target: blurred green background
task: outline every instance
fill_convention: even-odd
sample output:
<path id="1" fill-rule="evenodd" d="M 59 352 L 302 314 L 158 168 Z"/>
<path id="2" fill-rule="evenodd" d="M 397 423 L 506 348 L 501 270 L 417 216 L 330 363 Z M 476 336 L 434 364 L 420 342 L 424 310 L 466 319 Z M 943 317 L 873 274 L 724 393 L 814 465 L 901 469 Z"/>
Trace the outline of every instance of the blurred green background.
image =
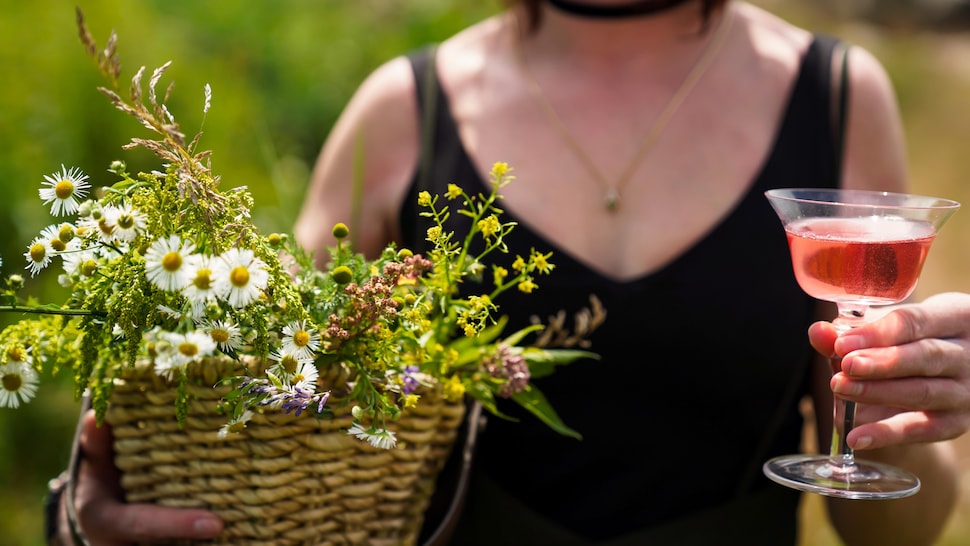
<path id="1" fill-rule="evenodd" d="M 213 89 L 212 107 L 205 119 L 201 148 L 213 150 L 212 164 L 224 187 L 248 186 L 257 197 L 256 222 L 265 231 L 288 230 L 298 209 L 315 156 L 339 112 L 363 77 L 388 59 L 430 41 L 438 41 L 500 9 L 499 0 L 233 0 L 179 1 L 40 0 L 33 2 L 5 2 L 0 24 L 0 215 L 2 274 L 21 273 L 24 247 L 50 220 L 36 193 L 44 176 L 64 166 L 82 168 L 96 184 L 112 181 L 105 172 L 112 159 L 124 159 L 134 171 L 158 167 L 146 152 L 120 150 L 132 136 L 146 136 L 134 120 L 116 111 L 95 88 L 104 82 L 77 40 L 74 5 L 83 9 L 90 31 L 102 47 L 112 29 L 118 32 L 125 82 L 143 65 L 150 70 L 170 60 L 174 62 L 158 89 L 176 83 L 169 106 L 189 136 L 201 127 L 204 84 Z M 864 46 L 884 62 L 896 87 L 907 127 L 913 190 L 970 202 L 970 186 L 964 179 L 970 171 L 970 37 L 954 14 L 942 18 L 907 1 L 763 0 L 755 1 L 805 28 L 832 33 Z M 45 376 L 39 400 L 19 410 L 0 410 L 0 545 L 42 545 L 41 503 L 48 480 L 65 466 L 77 410 L 65 373 L 53 380 Z M 935 245 L 919 289 L 922 294 L 944 290 L 970 291 L 970 254 L 964 248 L 970 234 L 970 210 L 956 214 Z M 804 546 L 838 544 L 819 515 L 817 498 L 805 503 Z M 963 504 L 940 544 L 970 544 L 967 502 Z M 51 276 L 42 275 L 28 283 L 30 293 L 55 302 L 64 297 Z M 970 469 L 970 449 L 963 449 L 964 467 Z"/>

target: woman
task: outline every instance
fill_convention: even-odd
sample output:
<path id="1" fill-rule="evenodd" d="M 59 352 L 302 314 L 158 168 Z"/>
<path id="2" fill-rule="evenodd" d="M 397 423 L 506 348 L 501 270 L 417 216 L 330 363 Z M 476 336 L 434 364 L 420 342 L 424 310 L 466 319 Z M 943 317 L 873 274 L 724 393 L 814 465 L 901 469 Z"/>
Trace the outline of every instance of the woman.
<path id="1" fill-rule="evenodd" d="M 389 61 L 364 81 L 324 144 L 295 234 L 306 247 L 320 249 L 330 244 L 330 225 L 351 222 L 358 249 L 373 256 L 391 239 L 418 249 L 422 226 L 414 224 L 416 191 L 454 182 L 476 192 L 493 161 L 512 164 L 517 180 L 504 189 L 506 212 L 520 224 L 509 243 L 554 251 L 556 270 L 528 297 L 498 302 L 517 324 L 602 303 L 607 320 L 587 336 L 602 361 L 573 363 L 539 384 L 567 423 L 585 436 L 582 442 L 557 436 L 526 416 L 515 424 L 491 418 L 480 441 L 473 482 L 453 544 L 795 543 L 798 494 L 765 480 L 759 467 L 769 456 L 797 451 L 801 436 L 800 395 L 810 395 L 817 409 L 820 446 L 830 439 L 832 393 L 875 407 L 867 409 L 847 441 L 866 456 L 908 468 L 923 479 L 920 494 L 895 502 L 828 501 L 832 521 L 847 544 L 925 544 L 938 536 L 955 502 L 956 465 L 949 440 L 970 428 L 970 296 L 948 294 L 903 307 L 837 341 L 829 320 L 836 312 L 804 295 L 793 279 L 783 230 L 761 194 L 773 186 L 822 186 L 905 191 L 905 155 L 900 118 L 889 81 L 876 59 L 856 46 L 848 54 L 848 102 L 843 163 L 833 90 L 839 86 L 839 48 L 750 4 L 720 0 L 519 0 L 501 14 L 471 27 L 440 44 L 433 66 L 423 52 Z M 82 443 L 86 455 L 77 494 L 81 526 L 97 545 L 156 537 L 216 535 L 221 525 L 207 513 L 119 504 L 104 431 L 88 427 Z M 354 156 L 363 150 L 363 202 L 354 202 Z M 841 371 L 832 378 L 827 355 L 843 356 Z"/>

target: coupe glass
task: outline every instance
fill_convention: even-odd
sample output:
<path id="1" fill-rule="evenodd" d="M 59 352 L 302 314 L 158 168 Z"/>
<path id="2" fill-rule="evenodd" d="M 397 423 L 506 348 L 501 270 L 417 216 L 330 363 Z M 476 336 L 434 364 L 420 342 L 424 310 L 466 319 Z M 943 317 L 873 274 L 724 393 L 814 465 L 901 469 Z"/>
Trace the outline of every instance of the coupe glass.
<path id="1" fill-rule="evenodd" d="M 960 206 L 956 201 L 917 195 L 859 190 L 829 189 L 774 189 L 765 194 L 783 224 L 787 235 L 795 276 L 801 288 L 813 298 L 837 303 L 838 315 L 832 322 L 841 335 L 863 323 L 869 307 L 897 303 L 908 297 L 914 289 L 932 242 L 941 226 Z M 763 465 L 763 472 L 774 481 L 799 490 L 837 497 L 857 499 L 886 499 L 906 497 L 916 493 L 921 485 L 917 476 L 892 466 L 856 458 L 845 440 L 855 421 L 855 403 L 835 397 L 833 436 L 829 455 L 792 455 L 773 458 Z M 837 361 L 832 369 L 841 369 Z"/>

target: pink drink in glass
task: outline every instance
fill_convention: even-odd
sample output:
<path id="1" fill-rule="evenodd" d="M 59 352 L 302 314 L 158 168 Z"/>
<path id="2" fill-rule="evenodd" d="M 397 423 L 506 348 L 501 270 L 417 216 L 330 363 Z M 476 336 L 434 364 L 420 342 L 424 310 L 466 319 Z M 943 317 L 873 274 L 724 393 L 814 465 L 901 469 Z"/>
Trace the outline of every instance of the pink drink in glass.
<path id="1" fill-rule="evenodd" d="M 805 292 L 818 299 L 835 302 L 853 302 L 874 305 L 892 304 L 903 300 L 914 290 L 935 234 L 933 226 L 928 223 L 909 221 L 894 217 L 875 216 L 867 218 L 811 218 L 794 222 L 786 228 L 796 279 Z"/>

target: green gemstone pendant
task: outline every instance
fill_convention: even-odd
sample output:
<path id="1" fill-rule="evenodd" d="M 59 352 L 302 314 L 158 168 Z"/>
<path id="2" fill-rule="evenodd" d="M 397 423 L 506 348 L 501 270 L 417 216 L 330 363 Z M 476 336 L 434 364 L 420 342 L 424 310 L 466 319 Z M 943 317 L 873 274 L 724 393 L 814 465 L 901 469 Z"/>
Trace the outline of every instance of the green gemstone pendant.
<path id="1" fill-rule="evenodd" d="M 618 191 L 614 189 L 610 188 L 606 192 L 604 196 L 604 203 L 608 211 L 613 212 L 617 210 L 619 203 L 619 198 L 620 196 Z"/>

